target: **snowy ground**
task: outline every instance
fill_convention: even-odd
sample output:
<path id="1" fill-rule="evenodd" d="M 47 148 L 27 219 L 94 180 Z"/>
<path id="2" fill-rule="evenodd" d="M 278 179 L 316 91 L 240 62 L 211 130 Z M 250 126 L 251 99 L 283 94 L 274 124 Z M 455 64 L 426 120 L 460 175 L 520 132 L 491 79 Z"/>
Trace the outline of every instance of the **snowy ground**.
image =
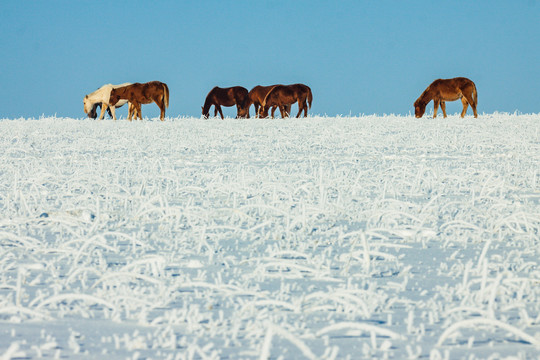
<path id="1" fill-rule="evenodd" d="M 540 115 L 485 114 L 478 117 L 437 119 L 390 116 L 377 117 L 252 120 L 183 118 L 137 122 L 57 118 L 0 120 L 0 358 L 43 358 L 266 359 L 427 358 L 431 359 L 538 358 L 540 347 Z"/>

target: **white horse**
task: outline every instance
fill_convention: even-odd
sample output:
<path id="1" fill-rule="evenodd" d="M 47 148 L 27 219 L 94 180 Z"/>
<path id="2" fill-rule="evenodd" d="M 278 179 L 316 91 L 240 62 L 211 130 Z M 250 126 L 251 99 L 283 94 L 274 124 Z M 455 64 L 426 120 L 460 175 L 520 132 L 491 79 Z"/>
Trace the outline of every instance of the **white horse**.
<path id="1" fill-rule="evenodd" d="M 85 96 L 83 101 L 84 105 L 84 111 L 90 118 L 93 112 L 95 116 L 95 110 L 98 105 L 101 104 L 101 113 L 99 119 L 103 119 L 106 110 L 108 109 L 114 120 L 116 120 L 115 109 L 120 107 L 127 103 L 127 100 L 121 100 L 114 106 L 110 106 L 109 103 L 110 94 L 112 89 L 121 87 L 131 85 L 131 83 L 125 83 L 117 85 L 108 84 L 104 85 L 97 90 Z M 130 103 L 128 111 L 130 115 L 134 109 Z"/>

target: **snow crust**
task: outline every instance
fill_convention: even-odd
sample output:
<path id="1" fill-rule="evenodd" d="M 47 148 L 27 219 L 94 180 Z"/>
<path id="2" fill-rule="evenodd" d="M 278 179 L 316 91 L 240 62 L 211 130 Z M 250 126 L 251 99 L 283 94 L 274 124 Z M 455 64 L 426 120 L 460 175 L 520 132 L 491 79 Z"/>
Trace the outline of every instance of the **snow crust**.
<path id="1" fill-rule="evenodd" d="M 231 119 L 167 118 L 165 122 L 149 119 L 137 122 L 58 118 L 0 119 L 0 359 L 21 358 L 286 359 L 428 358 L 432 359 L 537 358 L 540 350 L 540 115 L 494 113 L 462 119 L 456 116 L 417 119 L 407 116 L 311 117 L 304 119 Z"/>

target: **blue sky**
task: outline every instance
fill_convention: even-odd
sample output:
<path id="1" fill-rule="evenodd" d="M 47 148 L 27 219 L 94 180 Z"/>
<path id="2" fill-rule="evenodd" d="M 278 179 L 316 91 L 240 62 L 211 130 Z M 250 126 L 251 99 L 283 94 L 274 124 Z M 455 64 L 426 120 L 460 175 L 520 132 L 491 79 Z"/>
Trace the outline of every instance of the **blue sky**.
<path id="1" fill-rule="evenodd" d="M 278 83 L 305 83 L 312 88 L 314 99 L 311 113 L 331 116 L 354 114 L 408 114 L 413 112 L 413 102 L 433 79 L 460 76 L 468 77 L 476 83 L 479 96 L 479 112 L 540 112 L 540 2 L 531 0 L 499 1 L 346 1 L 129 1 L 53 1 L 1 1 L 0 9 L 0 118 L 35 117 L 53 115 L 79 118 L 84 117 L 82 102 L 84 95 L 107 83 L 140 82 L 159 80 L 168 84 L 170 89 L 170 105 L 166 116 L 200 116 L 205 96 L 212 87 L 268 85 Z M 157 105 L 143 105 L 143 116 L 159 116 Z M 448 112 L 455 113 L 461 109 L 460 102 L 447 104 Z M 234 116 L 236 112 L 229 108 L 225 115 Z M 127 109 L 120 109 L 118 113 L 126 117 Z"/>

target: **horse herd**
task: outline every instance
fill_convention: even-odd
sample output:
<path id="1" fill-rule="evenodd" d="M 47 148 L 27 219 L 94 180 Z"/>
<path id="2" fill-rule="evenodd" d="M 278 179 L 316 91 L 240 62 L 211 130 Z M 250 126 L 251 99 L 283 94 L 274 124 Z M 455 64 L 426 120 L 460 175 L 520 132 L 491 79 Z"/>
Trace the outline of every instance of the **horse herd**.
<path id="1" fill-rule="evenodd" d="M 204 118 L 209 118 L 210 108 L 214 105 L 214 117 L 219 113 L 222 119 L 224 118 L 221 106 L 237 106 L 237 118 L 250 118 L 249 111 L 252 104 L 255 109 L 255 117 L 268 117 L 270 109 L 272 118 L 274 118 L 275 111 L 279 108 L 282 118 L 289 117 L 291 110 L 291 105 L 298 103 L 297 119 L 303 111 L 306 118 L 307 112 L 311 107 L 313 98 L 311 89 L 307 85 L 301 84 L 283 85 L 279 84 L 270 86 L 256 86 L 250 91 L 240 86 L 226 88 L 214 87 L 208 94 L 202 107 L 202 114 Z M 133 117 L 142 120 L 141 105 L 155 102 L 161 110 L 160 119 L 164 121 L 165 111 L 169 104 L 169 90 L 167 84 L 157 81 L 152 81 L 147 83 L 127 83 L 116 85 L 108 84 L 89 94 L 84 97 L 84 112 L 91 118 L 97 118 L 97 109 L 101 108 L 99 119 L 103 119 L 105 111 L 116 121 L 115 109 L 128 103 L 128 118 L 131 122 Z M 461 99 L 463 106 L 461 117 L 463 118 L 469 105 L 477 119 L 477 92 L 475 84 L 469 79 L 462 77 L 448 79 L 438 79 L 432 82 L 414 103 L 415 114 L 416 118 L 422 117 L 429 102 L 433 100 L 434 104 L 434 118 L 436 118 L 439 104 L 446 119 L 446 101 L 453 101 Z"/>

